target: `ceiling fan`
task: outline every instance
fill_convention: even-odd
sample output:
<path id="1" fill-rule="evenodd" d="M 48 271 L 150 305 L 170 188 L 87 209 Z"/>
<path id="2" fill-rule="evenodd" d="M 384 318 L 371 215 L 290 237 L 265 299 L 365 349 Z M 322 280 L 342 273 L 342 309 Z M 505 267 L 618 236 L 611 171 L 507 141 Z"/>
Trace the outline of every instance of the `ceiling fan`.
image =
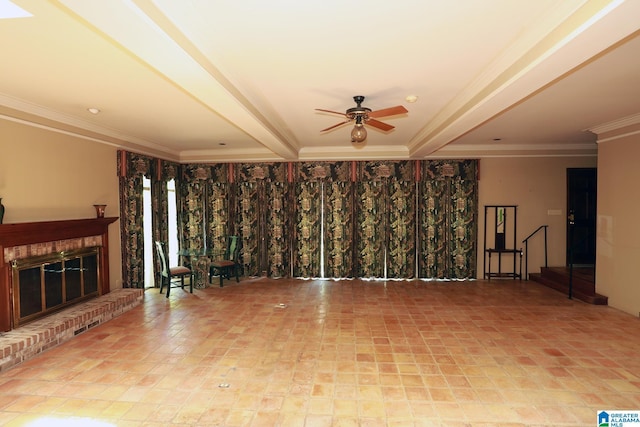
<path id="1" fill-rule="evenodd" d="M 378 120 L 378 118 L 408 113 L 406 108 L 400 105 L 374 111 L 361 105 L 366 97 L 363 96 L 354 96 L 353 98 L 357 106 L 350 108 L 344 113 L 323 109 L 315 109 L 318 111 L 341 115 L 347 119 L 320 131 L 325 132 L 355 120 L 355 125 L 351 133 L 351 142 L 358 143 L 365 141 L 367 134 L 364 124 L 372 126 L 383 131 L 389 131 L 395 127 Z"/>

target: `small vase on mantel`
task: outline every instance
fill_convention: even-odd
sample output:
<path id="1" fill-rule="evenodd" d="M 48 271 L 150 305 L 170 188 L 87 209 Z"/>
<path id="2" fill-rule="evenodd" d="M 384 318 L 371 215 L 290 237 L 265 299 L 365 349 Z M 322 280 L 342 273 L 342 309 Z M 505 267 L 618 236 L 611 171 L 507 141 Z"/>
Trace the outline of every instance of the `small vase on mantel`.
<path id="1" fill-rule="evenodd" d="M 94 206 L 96 210 L 96 217 L 99 218 L 104 218 L 106 205 L 102 204 L 96 204 L 92 206 Z"/>
<path id="2" fill-rule="evenodd" d="M 5 211 L 5 208 L 3 204 L 2 203 L 2 198 L 0 198 L 0 224 L 4 223 L 3 222 L 3 219 Z"/>

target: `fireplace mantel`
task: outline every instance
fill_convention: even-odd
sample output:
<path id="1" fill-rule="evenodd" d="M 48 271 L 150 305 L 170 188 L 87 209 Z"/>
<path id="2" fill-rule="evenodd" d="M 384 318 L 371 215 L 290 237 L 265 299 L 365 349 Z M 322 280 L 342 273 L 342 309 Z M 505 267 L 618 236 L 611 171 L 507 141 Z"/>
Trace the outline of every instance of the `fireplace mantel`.
<path id="1" fill-rule="evenodd" d="M 12 247 L 94 236 L 101 236 L 103 249 L 100 256 L 101 270 L 100 274 L 101 294 L 105 294 L 110 291 L 109 278 L 108 247 L 108 226 L 117 220 L 117 217 L 108 217 L 106 218 L 80 219 L 68 220 L 4 224 L 0 224 L 0 331 L 7 331 L 12 328 L 11 277 L 11 266 L 4 256 L 4 249 Z"/>

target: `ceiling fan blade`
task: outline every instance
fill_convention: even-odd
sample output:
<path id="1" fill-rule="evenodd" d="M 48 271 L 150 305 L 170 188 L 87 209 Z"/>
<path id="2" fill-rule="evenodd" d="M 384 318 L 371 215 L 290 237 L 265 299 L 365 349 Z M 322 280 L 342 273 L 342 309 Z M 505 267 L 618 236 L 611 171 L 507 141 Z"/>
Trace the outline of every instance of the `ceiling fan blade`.
<path id="1" fill-rule="evenodd" d="M 404 106 L 399 105 L 399 106 L 392 107 L 374 111 L 368 113 L 368 117 L 377 118 L 395 115 L 404 114 L 409 112 Z"/>
<path id="2" fill-rule="evenodd" d="M 370 119 L 366 121 L 366 124 L 381 130 L 384 131 L 388 131 L 394 129 L 394 126 L 382 122 L 375 119 L 369 118 Z"/>
<path id="3" fill-rule="evenodd" d="M 335 128 L 340 126 L 349 122 L 351 120 L 348 120 L 344 121 L 329 127 L 321 130 L 320 132 L 324 132 Z"/>
<path id="4" fill-rule="evenodd" d="M 337 114 L 343 116 L 345 116 L 345 113 L 343 112 L 338 112 L 330 110 L 322 109 L 314 109 L 317 111 L 330 113 Z"/>

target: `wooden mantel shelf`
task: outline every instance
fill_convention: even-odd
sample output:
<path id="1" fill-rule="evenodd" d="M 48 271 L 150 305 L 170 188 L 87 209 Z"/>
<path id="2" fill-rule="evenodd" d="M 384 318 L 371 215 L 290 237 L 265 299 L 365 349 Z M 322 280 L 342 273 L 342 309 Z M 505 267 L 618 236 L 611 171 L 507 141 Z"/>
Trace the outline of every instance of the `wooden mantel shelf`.
<path id="1" fill-rule="evenodd" d="M 54 221 L 35 222 L 4 224 L 0 224 L 0 246 L 4 248 L 7 247 L 32 244 L 91 236 L 103 234 L 109 225 L 117 220 L 119 217 L 107 217 L 105 218 L 81 219 Z"/>
<path id="2" fill-rule="evenodd" d="M 7 331 L 12 328 L 11 321 L 11 269 L 4 257 L 4 249 L 11 247 L 93 236 L 101 236 L 103 249 L 100 256 L 101 268 L 101 295 L 110 292 L 109 277 L 108 244 L 108 226 L 119 219 L 116 217 L 105 217 L 103 218 L 79 219 L 52 221 L 0 224 L 0 331 Z"/>

